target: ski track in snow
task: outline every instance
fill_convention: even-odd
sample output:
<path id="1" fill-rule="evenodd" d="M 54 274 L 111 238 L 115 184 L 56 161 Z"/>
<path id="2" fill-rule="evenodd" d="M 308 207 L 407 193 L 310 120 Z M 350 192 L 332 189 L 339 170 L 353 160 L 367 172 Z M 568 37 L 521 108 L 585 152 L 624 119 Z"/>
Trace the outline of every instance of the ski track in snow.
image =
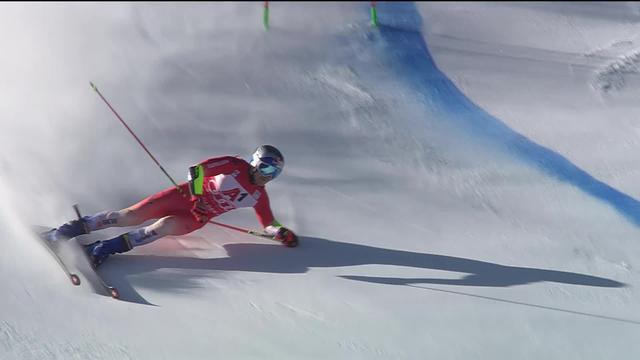
<path id="1" fill-rule="evenodd" d="M 322 322 L 326 322 L 326 319 L 325 319 L 321 316 L 310 311 L 302 309 L 299 307 L 294 306 L 291 304 L 281 303 L 277 304 L 289 310 L 295 314 L 301 316 Z"/>
<path id="2" fill-rule="evenodd" d="M 98 360 L 103 359 L 121 359 L 125 360 L 134 358 L 129 355 L 125 347 L 107 343 L 96 337 L 92 337 L 89 339 L 80 339 L 75 338 L 59 341 L 42 342 L 42 334 L 20 332 L 13 326 L 5 321 L 0 322 L 0 353 L 11 358 L 26 360 L 57 359 L 87 359 L 89 353 L 90 358 Z M 39 346 L 32 346 L 37 343 Z"/>

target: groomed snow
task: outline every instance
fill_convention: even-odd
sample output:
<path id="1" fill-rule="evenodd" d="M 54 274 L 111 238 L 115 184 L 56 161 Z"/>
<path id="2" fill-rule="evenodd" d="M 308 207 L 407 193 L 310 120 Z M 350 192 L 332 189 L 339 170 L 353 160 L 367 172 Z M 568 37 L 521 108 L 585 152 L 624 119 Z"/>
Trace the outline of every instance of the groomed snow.
<path id="1" fill-rule="evenodd" d="M 262 3 L 5 3 L 0 6 L 0 115 L 0 237 L 3 246 L 0 252 L 0 359 L 636 359 L 640 353 L 640 202 L 640 134 L 639 103 L 640 5 L 627 3 L 378 3 L 379 28 L 369 26 L 369 3 L 270 3 L 270 29 L 262 28 Z M 299 233 L 301 245 L 294 249 L 212 225 L 187 236 L 165 238 L 108 260 L 100 272 L 121 291 L 121 302 L 94 293 L 85 286 L 74 288 L 27 230 L 33 224 L 55 226 L 76 216 L 70 205 L 78 203 L 85 214 L 125 207 L 171 184 L 88 86 L 93 81 L 173 177 L 183 182 L 188 166 L 212 156 L 238 154 L 248 159 L 255 146 L 268 142 L 283 150 L 287 165 L 282 176 L 267 186 L 276 219 Z M 244 209 L 218 217 L 219 222 L 251 228 L 259 226 L 251 210 Z M 110 229 L 91 237 L 107 239 L 122 230 Z"/>

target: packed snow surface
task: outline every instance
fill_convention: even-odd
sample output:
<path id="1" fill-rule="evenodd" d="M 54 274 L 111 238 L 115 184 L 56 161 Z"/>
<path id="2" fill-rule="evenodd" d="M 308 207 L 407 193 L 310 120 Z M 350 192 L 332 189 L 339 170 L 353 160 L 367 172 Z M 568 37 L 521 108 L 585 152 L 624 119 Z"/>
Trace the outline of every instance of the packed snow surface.
<path id="1" fill-rule="evenodd" d="M 370 25 L 370 3 L 270 3 L 269 30 L 262 23 L 263 3 L 3 3 L 0 7 L 0 125 L 0 286 L 0 359 L 636 359 L 640 354 L 640 70 L 640 6 L 635 3 L 377 3 L 379 26 Z M 173 178 L 185 181 L 188 166 L 213 156 L 238 155 L 248 159 L 255 146 L 272 143 L 285 154 L 285 173 L 267 185 L 275 217 L 301 237 L 295 249 L 213 225 L 183 237 L 167 237 L 112 258 L 99 270 L 122 293 L 119 301 L 92 292 L 88 286 L 73 287 L 28 229 L 33 225 L 56 226 L 75 217 L 73 203 L 86 214 L 124 208 L 172 184 L 88 85 L 92 80 Z M 219 222 L 253 229 L 259 226 L 251 209 L 243 209 L 216 218 Z M 109 229 L 90 237 L 105 240 L 125 230 Z"/>

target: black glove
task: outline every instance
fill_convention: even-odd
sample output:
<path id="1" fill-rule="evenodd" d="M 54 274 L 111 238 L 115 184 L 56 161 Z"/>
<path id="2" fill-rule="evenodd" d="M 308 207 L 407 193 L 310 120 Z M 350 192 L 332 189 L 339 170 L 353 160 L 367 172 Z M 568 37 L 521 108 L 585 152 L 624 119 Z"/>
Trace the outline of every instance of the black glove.
<path id="1" fill-rule="evenodd" d="M 296 235 L 290 230 L 286 228 L 282 227 L 280 227 L 277 232 L 274 238 L 276 240 L 282 242 L 285 246 L 290 247 L 296 247 L 298 244 L 298 239 Z"/>

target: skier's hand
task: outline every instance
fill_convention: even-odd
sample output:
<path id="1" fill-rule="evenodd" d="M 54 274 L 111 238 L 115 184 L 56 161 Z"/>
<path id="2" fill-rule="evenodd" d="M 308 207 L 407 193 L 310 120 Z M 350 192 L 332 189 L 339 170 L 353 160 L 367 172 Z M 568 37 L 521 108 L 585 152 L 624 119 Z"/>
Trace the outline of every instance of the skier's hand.
<path id="1" fill-rule="evenodd" d="M 207 205 L 205 201 L 200 197 L 198 197 L 194 200 L 193 200 L 191 212 L 198 221 L 202 223 L 206 222 L 208 218 L 208 214 Z"/>
<path id="2" fill-rule="evenodd" d="M 273 239 L 282 242 L 285 246 L 290 247 L 296 247 L 298 244 L 298 239 L 296 235 L 290 230 L 284 227 L 280 227 Z"/>

